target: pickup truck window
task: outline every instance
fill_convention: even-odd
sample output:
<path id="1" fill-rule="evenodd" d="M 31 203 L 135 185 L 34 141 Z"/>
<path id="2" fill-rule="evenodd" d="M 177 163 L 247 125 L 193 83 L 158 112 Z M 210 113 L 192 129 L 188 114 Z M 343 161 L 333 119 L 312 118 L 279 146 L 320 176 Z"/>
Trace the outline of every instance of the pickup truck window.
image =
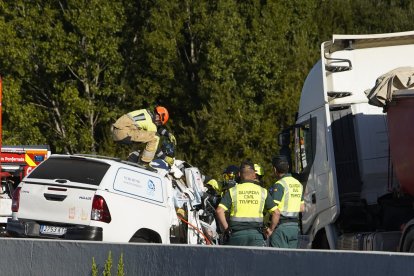
<path id="1" fill-rule="evenodd" d="M 41 164 L 34 170 L 28 175 L 28 178 L 47 179 L 62 179 L 67 180 L 72 182 L 76 182 L 94 185 L 99 185 L 110 166 L 110 165 L 102 162 L 98 162 L 90 160 L 86 160 L 81 158 L 49 158 Z"/>

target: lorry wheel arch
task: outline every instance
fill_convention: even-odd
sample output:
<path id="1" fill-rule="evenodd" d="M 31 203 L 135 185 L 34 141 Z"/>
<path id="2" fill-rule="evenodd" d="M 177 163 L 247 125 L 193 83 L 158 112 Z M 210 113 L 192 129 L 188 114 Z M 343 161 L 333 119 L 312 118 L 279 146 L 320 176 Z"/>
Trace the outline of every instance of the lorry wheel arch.
<path id="1" fill-rule="evenodd" d="M 150 229 L 146 228 L 141 228 L 143 229 L 140 229 L 133 235 L 129 241 L 129 242 L 134 243 L 162 243 L 162 241 L 160 235 L 156 232 Z"/>
<path id="2" fill-rule="evenodd" d="M 413 224 L 405 230 L 403 234 L 404 235 L 401 241 L 400 252 L 414 252 L 414 224 Z"/>
<path id="3" fill-rule="evenodd" d="M 312 249 L 330 249 L 329 243 L 324 229 L 320 229 L 315 236 L 312 242 Z"/>

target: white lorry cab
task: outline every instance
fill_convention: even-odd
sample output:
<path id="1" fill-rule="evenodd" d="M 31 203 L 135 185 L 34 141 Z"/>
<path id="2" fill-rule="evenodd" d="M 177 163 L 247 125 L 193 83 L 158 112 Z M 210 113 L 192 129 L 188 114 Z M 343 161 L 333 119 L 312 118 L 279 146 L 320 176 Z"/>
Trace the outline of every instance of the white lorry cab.
<path id="1" fill-rule="evenodd" d="M 24 178 L 14 193 L 12 207 L 13 215 L 7 224 L 7 233 L 12 236 L 21 237 L 48 238 L 76 240 L 88 240 L 114 242 L 136 242 L 208 244 L 216 237 L 214 231 L 209 231 L 210 237 L 206 236 L 203 231 L 211 225 L 200 220 L 198 215 L 203 212 L 201 198 L 203 190 L 202 176 L 198 170 L 181 161 L 180 167 L 175 166 L 175 170 L 166 169 L 166 163 L 158 159 L 158 170 L 149 170 L 132 163 L 115 158 L 83 155 L 52 155 Z M 180 216 L 176 216 L 179 209 Z"/>
<path id="2" fill-rule="evenodd" d="M 332 40 L 322 43 L 320 60 L 314 65 L 306 79 L 302 90 L 296 124 L 284 130 L 279 136 L 279 142 L 281 153 L 292 157 L 291 162 L 292 172 L 304 186 L 305 211 L 301 215 L 301 246 L 308 248 L 329 248 L 333 249 L 397 251 L 404 247 L 414 251 L 414 231 L 405 239 L 407 231 L 401 231 L 414 216 L 412 195 L 403 192 L 394 168 L 398 160 L 391 159 L 386 108 L 371 104 L 367 96 L 376 84 L 379 77 L 394 69 L 414 65 L 414 32 L 362 35 L 333 35 Z M 401 87 L 413 85 L 414 75 L 412 80 L 402 84 Z M 411 126 L 400 124 L 398 128 L 405 130 Z M 412 146 L 406 144 L 406 149 Z"/>

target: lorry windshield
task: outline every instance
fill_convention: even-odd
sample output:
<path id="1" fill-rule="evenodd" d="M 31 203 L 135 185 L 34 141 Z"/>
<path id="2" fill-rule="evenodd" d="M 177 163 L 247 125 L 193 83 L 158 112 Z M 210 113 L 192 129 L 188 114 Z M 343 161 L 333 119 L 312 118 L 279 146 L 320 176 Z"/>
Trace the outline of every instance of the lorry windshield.
<path id="1" fill-rule="evenodd" d="M 109 164 L 94 161 L 81 158 L 50 158 L 42 163 L 27 176 L 28 179 L 59 179 L 88 184 L 95 185 L 99 185 L 110 166 Z"/>

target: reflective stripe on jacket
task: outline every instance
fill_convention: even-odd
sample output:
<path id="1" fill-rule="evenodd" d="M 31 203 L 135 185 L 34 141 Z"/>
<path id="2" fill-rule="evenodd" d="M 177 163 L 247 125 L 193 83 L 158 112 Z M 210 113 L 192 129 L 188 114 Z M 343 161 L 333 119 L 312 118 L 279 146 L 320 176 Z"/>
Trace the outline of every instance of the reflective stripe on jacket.
<path id="1" fill-rule="evenodd" d="M 232 205 L 230 215 L 230 221 L 237 222 L 263 222 L 263 212 L 267 195 L 267 190 L 254 183 L 247 182 L 239 184 L 229 189 L 230 197 L 231 195 Z"/>
<path id="2" fill-rule="evenodd" d="M 139 128 L 144 130 L 149 131 L 157 132 L 157 127 L 153 121 L 153 116 L 149 111 L 145 109 L 140 109 L 142 110 L 136 110 L 128 113 L 127 116 L 132 119 Z"/>
<path id="3" fill-rule="evenodd" d="M 290 218 L 296 218 L 299 216 L 300 208 L 302 200 L 303 187 L 301 183 L 293 177 L 289 176 L 285 177 L 275 182 L 281 184 L 284 188 L 284 194 L 281 201 L 278 205 L 278 209 L 280 210 L 282 216 Z"/>

